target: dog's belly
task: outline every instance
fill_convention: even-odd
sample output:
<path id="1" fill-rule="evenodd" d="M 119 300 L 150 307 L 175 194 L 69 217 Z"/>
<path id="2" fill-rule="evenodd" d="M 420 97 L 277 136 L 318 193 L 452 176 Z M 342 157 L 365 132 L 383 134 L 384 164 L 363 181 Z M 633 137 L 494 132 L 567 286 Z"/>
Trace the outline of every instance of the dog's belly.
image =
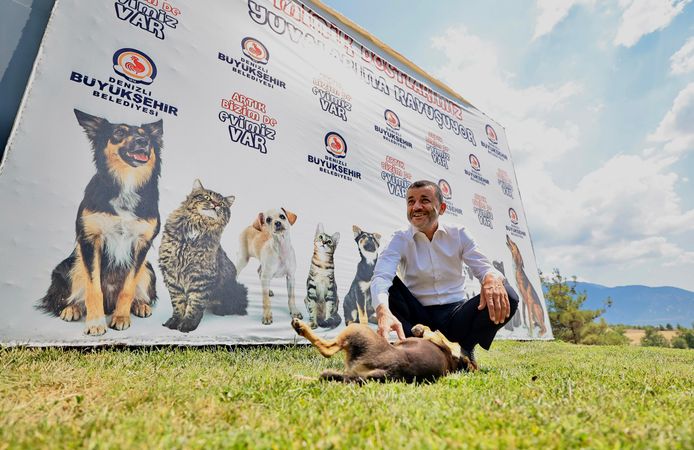
<path id="1" fill-rule="evenodd" d="M 279 278 L 287 276 L 289 274 L 289 270 L 287 265 L 282 262 L 281 262 L 275 266 L 271 271 L 272 275 L 271 277 L 274 278 Z"/>

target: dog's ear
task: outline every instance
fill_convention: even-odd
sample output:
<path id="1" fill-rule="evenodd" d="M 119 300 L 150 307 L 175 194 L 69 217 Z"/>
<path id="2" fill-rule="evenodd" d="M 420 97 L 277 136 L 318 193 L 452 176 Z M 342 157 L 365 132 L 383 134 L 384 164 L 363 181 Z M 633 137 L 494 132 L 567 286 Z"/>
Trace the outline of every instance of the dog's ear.
<path id="1" fill-rule="evenodd" d="M 378 245 L 380 246 L 381 234 L 377 233 L 373 233 L 373 235 Z"/>
<path id="2" fill-rule="evenodd" d="M 158 148 L 162 146 L 163 126 L 163 121 L 161 118 L 159 121 L 148 124 L 142 125 L 142 127 L 149 136 L 151 136 L 156 143 Z"/>
<path id="3" fill-rule="evenodd" d="M 289 221 L 290 225 L 293 225 L 296 221 L 298 216 L 290 211 L 289 211 L 284 208 L 281 208 L 287 217 Z"/>
<path id="4" fill-rule="evenodd" d="M 336 247 L 338 243 L 340 238 L 340 234 L 341 233 L 337 232 L 332 235 L 332 239 L 334 243 L 334 244 Z"/>
<path id="5" fill-rule="evenodd" d="M 352 228 L 354 234 L 355 240 L 360 235 L 362 231 L 357 225 L 353 225 Z"/>
<path id="6" fill-rule="evenodd" d="M 261 211 L 258 215 L 252 226 L 258 231 L 262 231 L 262 227 L 264 222 L 264 215 Z"/>
<path id="7" fill-rule="evenodd" d="M 200 190 L 204 190 L 204 188 L 199 179 L 195 179 L 194 182 L 193 187 L 193 191 Z"/>
<path id="8" fill-rule="evenodd" d="M 79 124 L 83 127 L 84 130 L 91 142 L 95 142 L 99 133 L 99 130 L 105 125 L 111 125 L 106 119 L 88 114 L 77 109 L 74 109 L 74 112 Z"/>
<path id="9" fill-rule="evenodd" d="M 229 204 L 229 206 L 233 205 L 233 204 L 235 200 L 235 196 L 231 195 L 226 197 L 225 198 Z"/>
<path id="10" fill-rule="evenodd" d="M 324 232 L 322 223 L 319 222 L 317 225 L 314 237 L 314 240 L 321 234 Z"/>

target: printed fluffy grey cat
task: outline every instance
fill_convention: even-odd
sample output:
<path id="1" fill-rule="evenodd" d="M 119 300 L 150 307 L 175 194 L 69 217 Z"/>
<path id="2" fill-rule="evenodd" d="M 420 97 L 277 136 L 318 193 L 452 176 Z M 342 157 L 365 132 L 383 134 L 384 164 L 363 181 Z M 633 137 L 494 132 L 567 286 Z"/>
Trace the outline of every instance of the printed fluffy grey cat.
<path id="1" fill-rule="evenodd" d="M 159 251 L 159 260 L 164 282 L 169 290 L 173 309 L 172 317 L 165 322 L 164 326 L 184 332 L 195 330 L 201 321 L 204 312 L 207 307 L 216 315 L 246 315 L 247 301 L 247 288 L 236 281 L 237 270 L 220 245 L 221 236 L 230 218 L 230 207 L 235 199 L 234 195 L 225 197 L 216 192 L 204 188 L 199 180 L 195 180 L 192 191 L 177 209 L 171 213 L 165 224 Z"/>
<path id="2" fill-rule="evenodd" d="M 328 328 L 336 328 L 341 322 L 341 317 L 338 312 L 339 303 L 334 273 L 334 253 L 340 237 L 339 231 L 331 236 L 323 232 L 323 226 L 319 223 L 317 227 L 314 239 L 314 249 L 307 281 L 307 294 L 305 302 L 309 316 L 309 324 L 311 328 L 323 327 Z"/>

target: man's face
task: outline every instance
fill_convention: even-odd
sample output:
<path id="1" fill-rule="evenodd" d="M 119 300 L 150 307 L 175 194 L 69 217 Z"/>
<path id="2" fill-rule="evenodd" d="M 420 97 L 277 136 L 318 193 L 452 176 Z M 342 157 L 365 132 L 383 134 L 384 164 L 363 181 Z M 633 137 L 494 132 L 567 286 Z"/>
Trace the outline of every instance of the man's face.
<path id="1" fill-rule="evenodd" d="M 435 190 L 431 185 L 418 188 L 412 188 L 407 191 L 407 213 L 408 221 L 418 230 L 425 233 L 435 231 L 438 226 L 438 218 L 445 210 L 445 204 L 440 204 L 436 196 Z"/>

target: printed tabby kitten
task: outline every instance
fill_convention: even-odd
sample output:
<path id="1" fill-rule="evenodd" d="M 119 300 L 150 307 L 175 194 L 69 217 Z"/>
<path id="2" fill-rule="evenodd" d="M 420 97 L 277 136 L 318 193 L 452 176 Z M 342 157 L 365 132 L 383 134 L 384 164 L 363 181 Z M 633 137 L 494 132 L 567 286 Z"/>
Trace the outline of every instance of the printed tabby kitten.
<path id="1" fill-rule="evenodd" d="M 194 330 L 198 327 L 205 309 L 210 308 L 213 313 L 219 315 L 246 315 L 247 300 L 247 288 L 236 281 L 237 270 L 220 245 L 221 235 L 230 218 L 230 207 L 234 200 L 234 196 L 224 197 L 213 191 L 205 189 L 199 180 L 195 180 L 192 191 L 179 207 L 170 214 L 164 227 L 159 254 L 159 261 L 164 281 L 169 291 L 173 308 L 173 315 L 163 325 L 169 328 L 187 332 Z"/>
<path id="2" fill-rule="evenodd" d="M 309 324 L 311 328 L 321 327 L 334 328 L 340 324 L 341 318 L 338 312 L 339 301 L 337 294 L 337 288 L 334 275 L 334 253 L 340 237 L 340 233 L 336 233 L 331 236 L 323 232 L 323 226 L 319 223 L 317 227 L 314 239 L 314 250 L 307 282 L 307 294 L 305 302 L 309 316 Z"/>

